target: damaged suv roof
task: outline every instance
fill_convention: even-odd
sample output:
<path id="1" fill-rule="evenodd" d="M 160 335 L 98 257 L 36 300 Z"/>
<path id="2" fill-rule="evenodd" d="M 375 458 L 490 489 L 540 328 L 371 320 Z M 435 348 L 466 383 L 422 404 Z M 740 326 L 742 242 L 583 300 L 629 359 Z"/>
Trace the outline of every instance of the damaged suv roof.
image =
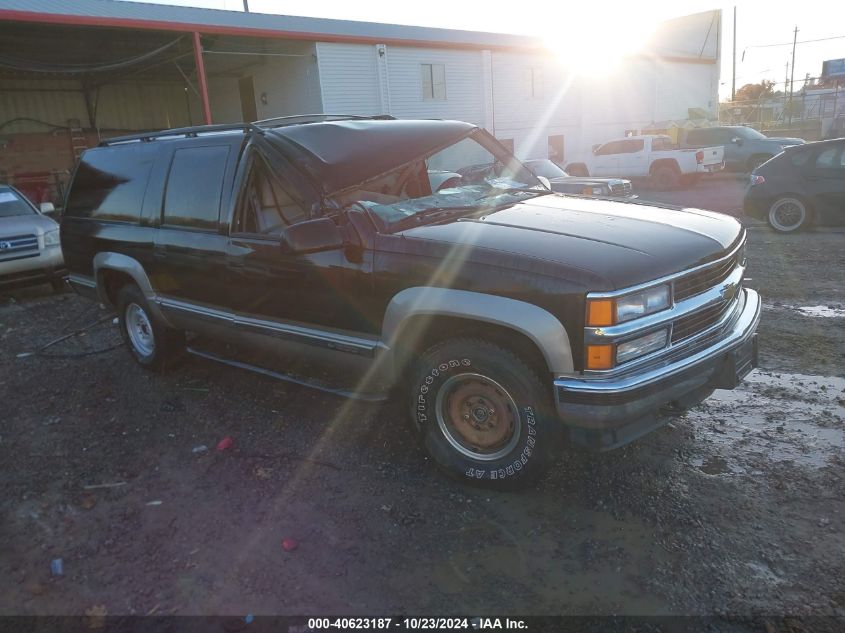
<path id="1" fill-rule="evenodd" d="M 332 194 L 366 181 L 433 152 L 466 136 L 478 128 L 472 124 L 456 121 L 430 120 L 343 120 L 286 126 L 267 130 L 264 137 L 270 145 L 278 144 L 285 155 L 295 151 L 298 162 L 314 179 L 326 194 Z M 363 147 L 367 149 L 367 161 L 360 160 Z"/>

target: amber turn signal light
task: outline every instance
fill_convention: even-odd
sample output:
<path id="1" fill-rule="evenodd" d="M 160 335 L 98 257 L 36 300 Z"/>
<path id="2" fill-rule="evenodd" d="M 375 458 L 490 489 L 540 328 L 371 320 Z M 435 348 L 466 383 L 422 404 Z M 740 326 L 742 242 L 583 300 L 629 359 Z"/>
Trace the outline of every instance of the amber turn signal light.
<path id="1" fill-rule="evenodd" d="M 613 365 L 613 345 L 588 345 L 586 348 L 586 369 L 610 369 Z"/>
<path id="2" fill-rule="evenodd" d="M 614 300 L 610 299 L 594 299 L 587 302 L 587 326 L 609 326 L 614 324 L 615 320 Z"/>

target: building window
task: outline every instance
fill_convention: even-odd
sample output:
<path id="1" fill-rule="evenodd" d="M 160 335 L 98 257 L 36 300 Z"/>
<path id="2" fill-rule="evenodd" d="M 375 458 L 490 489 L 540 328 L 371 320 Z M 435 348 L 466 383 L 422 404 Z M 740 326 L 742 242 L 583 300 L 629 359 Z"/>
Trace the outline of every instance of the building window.
<path id="1" fill-rule="evenodd" d="M 422 88 L 423 100 L 433 100 L 446 101 L 446 89 L 445 64 L 421 64 L 421 70 Z"/>
<path id="2" fill-rule="evenodd" d="M 532 99 L 543 99 L 543 75 L 542 68 L 535 68 L 533 67 L 528 69 L 528 96 Z"/>

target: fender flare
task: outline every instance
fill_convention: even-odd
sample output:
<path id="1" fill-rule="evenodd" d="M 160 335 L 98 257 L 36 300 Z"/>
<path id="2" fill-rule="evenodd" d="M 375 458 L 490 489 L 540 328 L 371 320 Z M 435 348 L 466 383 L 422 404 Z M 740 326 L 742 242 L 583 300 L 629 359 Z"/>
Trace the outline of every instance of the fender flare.
<path id="1" fill-rule="evenodd" d="M 529 303 L 500 296 L 454 289 L 431 287 L 412 287 L 399 292 L 391 299 L 385 313 L 382 330 L 382 339 L 390 349 L 395 349 L 396 339 L 404 324 L 411 317 L 423 315 L 447 316 L 478 321 L 508 328 L 526 336 L 535 344 L 542 354 L 550 372 L 557 374 L 571 374 L 574 370 L 570 340 L 564 325 L 553 315 L 544 309 Z"/>
<path id="2" fill-rule="evenodd" d="M 150 308 L 154 315 L 169 325 L 168 321 L 159 308 L 158 299 L 147 274 L 140 262 L 135 259 L 123 254 L 111 252 L 98 252 L 93 259 L 94 278 L 96 282 L 97 292 L 101 302 L 107 305 L 111 302 L 106 295 L 105 285 L 103 281 L 103 271 L 111 270 L 123 273 L 131 277 L 138 286 L 149 303 Z"/>

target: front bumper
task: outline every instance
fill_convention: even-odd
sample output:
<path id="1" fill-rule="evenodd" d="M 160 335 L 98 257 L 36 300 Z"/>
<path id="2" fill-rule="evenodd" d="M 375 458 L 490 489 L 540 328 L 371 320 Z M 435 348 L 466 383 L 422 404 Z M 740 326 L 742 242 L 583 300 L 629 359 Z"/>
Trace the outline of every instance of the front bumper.
<path id="1" fill-rule="evenodd" d="M 733 389 L 757 364 L 757 344 L 755 332 L 760 319 L 761 299 L 753 289 L 743 289 L 745 296 L 744 304 L 727 333 L 714 343 L 677 360 L 628 375 L 598 379 L 561 377 L 554 381 L 555 397 L 558 415 L 569 428 L 573 441 L 604 450 L 623 445 L 664 424 L 667 420 L 657 415 L 662 408 L 673 405 L 685 408 L 703 400 L 716 388 Z"/>
<path id="2" fill-rule="evenodd" d="M 67 273 L 65 268 L 61 249 L 57 247 L 51 247 L 40 250 L 37 256 L 24 257 L 0 262 L 0 288 L 6 289 L 50 281 L 64 277 Z"/>

